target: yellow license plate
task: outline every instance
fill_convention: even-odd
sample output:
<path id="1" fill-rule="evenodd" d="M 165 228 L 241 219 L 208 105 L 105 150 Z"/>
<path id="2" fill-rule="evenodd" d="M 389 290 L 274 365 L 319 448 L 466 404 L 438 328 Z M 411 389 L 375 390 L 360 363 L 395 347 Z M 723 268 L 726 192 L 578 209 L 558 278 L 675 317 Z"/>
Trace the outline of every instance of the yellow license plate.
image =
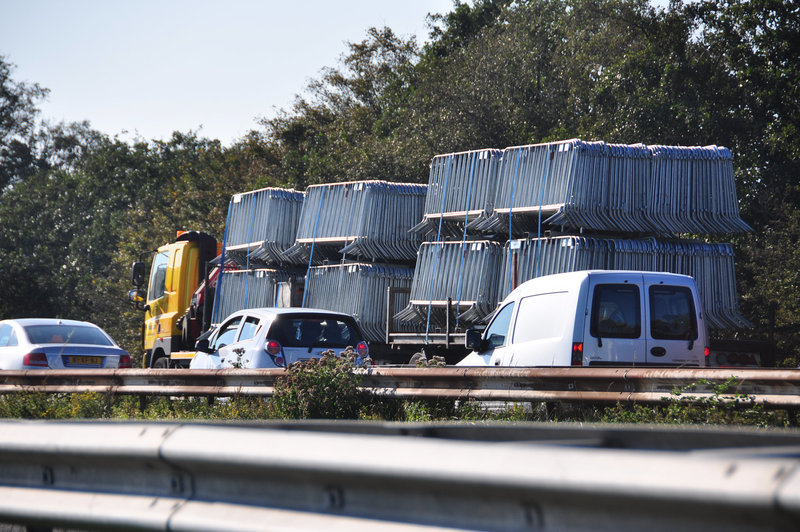
<path id="1" fill-rule="evenodd" d="M 68 360 L 67 365 L 87 365 L 100 366 L 102 363 L 102 357 L 92 356 L 69 356 Z"/>

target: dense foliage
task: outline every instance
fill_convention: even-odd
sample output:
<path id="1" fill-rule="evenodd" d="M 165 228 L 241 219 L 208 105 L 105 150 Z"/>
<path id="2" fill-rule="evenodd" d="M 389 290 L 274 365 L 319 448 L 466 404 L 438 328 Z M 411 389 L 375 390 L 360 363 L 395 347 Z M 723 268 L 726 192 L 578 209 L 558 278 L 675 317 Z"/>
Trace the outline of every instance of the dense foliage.
<path id="1" fill-rule="evenodd" d="M 107 328 L 127 349 L 135 350 L 139 316 L 126 305 L 129 263 L 172 237 L 177 229 L 196 228 L 221 236 L 230 194 L 263 186 L 303 187 L 312 183 L 370 178 L 426 182 L 428 164 L 435 154 L 487 147 L 501 147 L 576 137 L 614 142 L 729 146 L 734 153 L 742 215 L 755 231 L 735 238 L 739 290 L 745 315 L 757 325 L 751 336 L 767 337 L 769 303 L 776 302 L 779 357 L 798 356 L 800 337 L 800 186 L 797 179 L 800 163 L 800 7 L 780 0 L 671 2 L 667 9 L 656 9 L 644 0 L 476 0 L 455 4 L 451 12 L 431 17 L 431 41 L 422 47 L 387 28 L 371 28 L 362 42 L 353 43 L 339 65 L 324 71 L 291 106 L 228 148 L 190 132 L 175 133 L 170 140 L 126 142 L 97 133 L 87 124 L 38 124 L 36 105 L 48 92 L 38 85 L 14 82 L 11 58 L 0 59 L 0 317 L 58 316 L 92 320 Z"/>

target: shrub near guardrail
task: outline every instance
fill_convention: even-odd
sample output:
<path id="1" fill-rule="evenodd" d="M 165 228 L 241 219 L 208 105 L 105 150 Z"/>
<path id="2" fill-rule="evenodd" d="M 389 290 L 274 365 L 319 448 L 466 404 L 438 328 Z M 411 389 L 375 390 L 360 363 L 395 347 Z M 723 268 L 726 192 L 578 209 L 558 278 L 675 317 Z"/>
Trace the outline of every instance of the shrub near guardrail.
<path id="1" fill-rule="evenodd" d="M 269 409 L 274 417 L 286 419 L 358 419 L 362 407 L 368 400 L 369 394 L 359 390 L 359 375 L 353 371 L 358 359 L 351 347 L 337 357 L 332 350 L 324 352 L 321 358 L 291 364 L 287 369 L 285 375 L 277 381 L 274 394 L 269 402 Z"/>

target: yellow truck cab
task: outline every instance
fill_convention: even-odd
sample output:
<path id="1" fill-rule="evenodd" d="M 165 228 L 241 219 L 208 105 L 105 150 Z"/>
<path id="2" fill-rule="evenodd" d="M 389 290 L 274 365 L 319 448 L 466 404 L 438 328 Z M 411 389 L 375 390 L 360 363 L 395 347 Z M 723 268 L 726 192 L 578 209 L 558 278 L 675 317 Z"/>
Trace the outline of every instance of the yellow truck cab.
<path id="1" fill-rule="evenodd" d="M 153 256 L 146 292 L 144 288 L 144 262 L 135 262 L 132 269 L 132 281 L 136 288 L 129 293 L 129 299 L 145 312 L 143 338 L 143 367 L 165 368 L 177 365 L 173 360 L 180 359 L 179 351 L 192 349 L 194 340 L 185 319 L 193 294 L 208 275 L 207 264 L 217 255 L 218 247 L 215 239 L 204 233 L 194 231 L 179 232 L 175 241 L 158 248 Z M 193 351 L 187 354 L 187 364 Z"/>

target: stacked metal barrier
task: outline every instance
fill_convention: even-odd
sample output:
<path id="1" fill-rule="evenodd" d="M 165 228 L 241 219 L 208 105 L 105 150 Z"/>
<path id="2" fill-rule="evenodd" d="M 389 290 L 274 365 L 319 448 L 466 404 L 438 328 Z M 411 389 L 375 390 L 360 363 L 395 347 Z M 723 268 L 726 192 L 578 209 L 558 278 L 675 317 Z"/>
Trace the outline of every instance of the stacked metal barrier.
<path id="1" fill-rule="evenodd" d="M 544 226 L 558 226 L 572 230 L 585 229 L 598 231 L 646 233 L 665 235 L 680 233 L 719 233 L 742 232 L 751 229 L 740 219 L 733 176 L 732 156 L 728 149 L 716 146 L 701 147 L 625 145 L 574 140 L 507 148 L 503 152 L 493 209 L 470 223 L 469 229 L 482 232 L 541 232 Z"/>
<path id="2" fill-rule="evenodd" d="M 447 305 L 450 298 L 458 319 L 466 324 L 478 322 L 495 308 L 498 301 L 499 280 L 502 270 L 503 249 L 500 244 L 488 241 L 453 242 L 425 242 L 420 246 L 412 284 L 409 305 L 395 316 L 399 319 L 439 327 L 445 326 Z"/>
<path id="3" fill-rule="evenodd" d="M 351 313 L 357 318 L 370 341 L 384 341 L 386 331 L 386 296 L 388 286 L 402 290 L 394 296 L 394 308 L 404 308 L 408 303 L 413 271 L 410 267 L 348 262 L 349 256 L 383 260 L 414 260 L 421 237 L 409 234 L 408 230 L 422 218 L 426 191 L 425 185 L 389 183 L 379 180 L 311 186 L 306 193 L 276 189 L 265 189 L 235 195 L 231 201 L 225 241 L 225 261 L 228 267 L 219 279 L 214 318 L 217 323 L 236 310 L 260 306 L 286 306 L 291 299 L 280 292 L 291 290 L 291 282 L 302 281 L 304 275 L 289 270 L 292 264 L 320 263 L 330 259 L 338 264 L 308 267 L 303 306 Z M 393 331 L 410 331 L 409 325 L 396 320 Z"/>
<path id="4" fill-rule="evenodd" d="M 320 308 L 350 314 L 355 317 L 368 340 L 372 342 L 384 342 L 386 329 L 386 306 L 387 288 L 401 289 L 393 295 L 393 307 L 399 309 L 404 308 L 408 304 L 414 269 L 408 267 L 370 264 L 366 263 L 348 263 L 311 267 L 306 278 L 306 290 L 308 294 L 306 306 L 310 308 Z M 413 328 L 408 324 L 395 318 L 392 328 L 394 332 L 410 332 Z"/>
<path id="5" fill-rule="evenodd" d="M 220 322 L 231 313 L 247 308 L 287 306 L 281 302 L 290 296 L 281 292 L 290 289 L 289 283 L 295 279 L 294 275 L 289 272 L 278 269 L 260 268 L 248 270 L 226 270 L 217 285 L 218 294 L 214 310 L 215 322 Z"/>
<path id="6" fill-rule="evenodd" d="M 591 269 L 658 271 L 690 275 L 697 281 L 698 290 L 708 324 L 713 328 L 740 327 L 750 325 L 740 312 L 736 300 L 735 278 L 732 247 L 728 244 L 711 244 L 700 242 L 664 240 L 649 238 L 635 240 L 573 236 L 560 236 L 535 239 L 513 240 L 506 244 L 504 265 L 499 296 L 500 301 L 515 287 L 527 280 L 544 275 Z"/>
<path id="7" fill-rule="evenodd" d="M 343 255 L 357 257 L 363 260 L 395 262 L 413 261 L 422 238 L 408 231 L 422 218 L 427 187 L 423 185 L 380 181 L 362 181 L 308 186 L 298 226 L 295 243 L 284 255 L 295 260 L 311 261 L 318 264 L 325 260 L 339 260 Z"/>
<path id="8" fill-rule="evenodd" d="M 418 257 L 410 306 L 398 315 L 426 326 L 439 323 L 442 314 L 426 310 L 440 307 L 447 297 L 462 302 L 456 286 L 449 285 L 433 267 L 428 253 L 437 246 L 469 246 L 471 240 L 509 238 L 499 272 L 504 276 L 499 285 L 496 302 L 473 306 L 468 318 L 472 319 L 500 301 L 511 289 L 513 275 L 520 282 L 537 276 L 583 269 L 620 269 L 666 271 L 691 275 L 696 278 L 710 326 L 720 328 L 748 325 L 738 310 L 731 245 L 655 239 L 685 233 L 710 234 L 749 231 L 749 226 L 740 219 L 730 150 L 716 146 L 695 147 L 610 144 L 573 139 L 564 141 L 505 148 L 497 165 L 498 150 L 481 150 L 436 156 L 432 162 L 424 220 L 413 229 L 437 235 L 436 241 L 461 240 L 454 242 L 425 242 Z M 496 188 L 494 198 L 472 196 L 473 192 L 488 184 Z M 552 229 L 581 236 L 545 238 Z M 499 273 L 489 267 L 477 276 L 490 277 Z M 438 296 L 425 296 L 425 288 L 436 286 Z M 591 235 L 630 234 L 630 239 Z M 525 236 L 528 240 L 513 240 L 514 236 Z M 458 283 L 461 275 L 451 272 Z"/>
<path id="9" fill-rule="evenodd" d="M 234 258 L 245 267 L 250 259 L 265 264 L 285 262 L 284 252 L 294 244 L 300 213 L 303 205 L 304 193 L 293 190 L 274 188 L 266 188 L 234 195 L 230 201 L 227 226 L 226 247 L 229 258 Z"/>
<path id="10" fill-rule="evenodd" d="M 459 230 L 467 223 L 492 211 L 493 204 L 501 162 L 502 151 L 497 149 L 483 149 L 435 156 L 431 164 L 423 220 L 411 230 L 433 234 L 438 233 L 440 227 L 451 236 L 460 236 Z"/>

